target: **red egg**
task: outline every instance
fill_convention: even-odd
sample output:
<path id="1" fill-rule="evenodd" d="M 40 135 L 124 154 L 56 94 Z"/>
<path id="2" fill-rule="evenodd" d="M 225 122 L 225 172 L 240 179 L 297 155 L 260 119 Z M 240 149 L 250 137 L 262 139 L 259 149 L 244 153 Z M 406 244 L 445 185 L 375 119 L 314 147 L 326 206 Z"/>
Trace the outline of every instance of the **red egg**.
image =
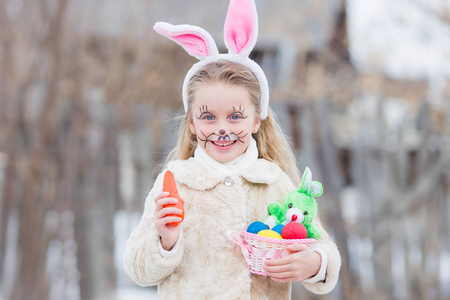
<path id="1" fill-rule="evenodd" d="M 282 237 L 285 239 L 303 239 L 307 238 L 307 231 L 304 225 L 301 224 L 296 222 L 290 222 L 283 227 L 282 233 Z"/>

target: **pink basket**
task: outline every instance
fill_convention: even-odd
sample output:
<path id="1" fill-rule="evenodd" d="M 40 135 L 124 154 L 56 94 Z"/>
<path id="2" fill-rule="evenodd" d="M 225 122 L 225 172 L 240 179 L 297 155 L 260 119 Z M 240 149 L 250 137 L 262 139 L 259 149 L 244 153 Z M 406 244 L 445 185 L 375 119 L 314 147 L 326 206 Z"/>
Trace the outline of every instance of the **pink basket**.
<path id="1" fill-rule="evenodd" d="M 244 230 L 239 233 L 238 231 L 228 231 L 228 237 L 239 246 L 248 265 L 250 272 L 261 275 L 268 275 L 262 268 L 266 260 L 277 259 L 287 256 L 290 252 L 287 248 L 288 246 L 296 243 L 301 244 L 305 244 L 310 246 L 317 241 L 314 239 L 279 239 L 269 238 L 250 233 Z"/>

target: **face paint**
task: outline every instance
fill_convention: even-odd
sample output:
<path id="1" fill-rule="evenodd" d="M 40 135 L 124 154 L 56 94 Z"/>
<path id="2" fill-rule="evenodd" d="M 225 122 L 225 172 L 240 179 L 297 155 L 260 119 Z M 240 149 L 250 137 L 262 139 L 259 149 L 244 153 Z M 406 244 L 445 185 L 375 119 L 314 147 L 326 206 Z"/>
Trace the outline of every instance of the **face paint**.
<path id="1" fill-rule="evenodd" d="M 246 116 L 244 116 L 245 108 L 246 107 L 242 108 L 242 105 L 239 105 L 239 110 L 237 110 L 234 106 L 232 107 L 235 112 L 241 115 L 241 119 L 242 118 L 244 119 L 248 117 L 248 115 Z"/>
<path id="2" fill-rule="evenodd" d="M 192 132 L 196 132 L 197 140 L 208 155 L 214 159 L 222 163 L 231 161 L 244 153 L 249 145 L 251 140 L 251 133 L 254 129 L 258 129 L 260 124 L 260 119 L 250 98 L 248 91 L 243 87 L 219 83 L 201 85 L 197 90 L 192 105 L 197 108 L 192 112 L 192 118 L 189 125 Z"/>
<path id="3" fill-rule="evenodd" d="M 201 105 L 203 106 L 199 107 L 200 115 L 198 116 L 194 116 L 198 119 L 201 119 L 203 115 L 208 113 L 208 109 L 207 105 Z"/>
<path id="4" fill-rule="evenodd" d="M 217 135 L 213 133 L 208 136 L 207 136 L 202 132 L 201 132 L 204 137 L 204 139 L 203 139 L 199 137 L 197 138 L 201 141 L 204 142 L 204 147 L 205 149 L 208 141 L 217 144 L 215 145 L 220 144 L 231 143 L 237 141 L 244 143 L 243 138 L 244 138 L 249 134 L 247 133 L 243 133 L 243 131 L 242 130 L 239 134 L 231 133 L 228 135 L 222 136 L 224 135 Z"/>

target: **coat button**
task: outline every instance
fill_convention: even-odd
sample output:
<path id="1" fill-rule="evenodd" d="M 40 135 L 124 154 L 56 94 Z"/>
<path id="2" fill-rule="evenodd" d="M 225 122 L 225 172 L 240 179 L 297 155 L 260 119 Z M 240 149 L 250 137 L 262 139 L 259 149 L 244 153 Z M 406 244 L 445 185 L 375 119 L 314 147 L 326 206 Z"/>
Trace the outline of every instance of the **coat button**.
<path id="1" fill-rule="evenodd" d="M 227 177 L 224 182 L 225 186 L 230 187 L 233 185 L 234 185 L 234 184 L 233 180 L 229 177 Z"/>

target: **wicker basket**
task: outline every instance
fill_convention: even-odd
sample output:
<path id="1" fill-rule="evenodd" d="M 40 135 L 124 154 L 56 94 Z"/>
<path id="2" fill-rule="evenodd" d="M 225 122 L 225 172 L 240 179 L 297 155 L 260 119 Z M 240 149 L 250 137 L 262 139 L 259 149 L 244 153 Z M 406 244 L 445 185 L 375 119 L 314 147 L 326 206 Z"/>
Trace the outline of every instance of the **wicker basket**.
<path id="1" fill-rule="evenodd" d="M 236 231 L 229 231 L 228 236 L 232 241 L 239 245 L 249 268 L 250 272 L 261 275 L 268 275 L 262 268 L 266 260 L 283 258 L 289 254 L 288 246 L 296 243 L 301 244 L 305 244 L 309 246 L 317 241 L 314 239 L 277 239 L 264 237 L 259 235 L 250 233 L 244 230 L 240 232 Z"/>

